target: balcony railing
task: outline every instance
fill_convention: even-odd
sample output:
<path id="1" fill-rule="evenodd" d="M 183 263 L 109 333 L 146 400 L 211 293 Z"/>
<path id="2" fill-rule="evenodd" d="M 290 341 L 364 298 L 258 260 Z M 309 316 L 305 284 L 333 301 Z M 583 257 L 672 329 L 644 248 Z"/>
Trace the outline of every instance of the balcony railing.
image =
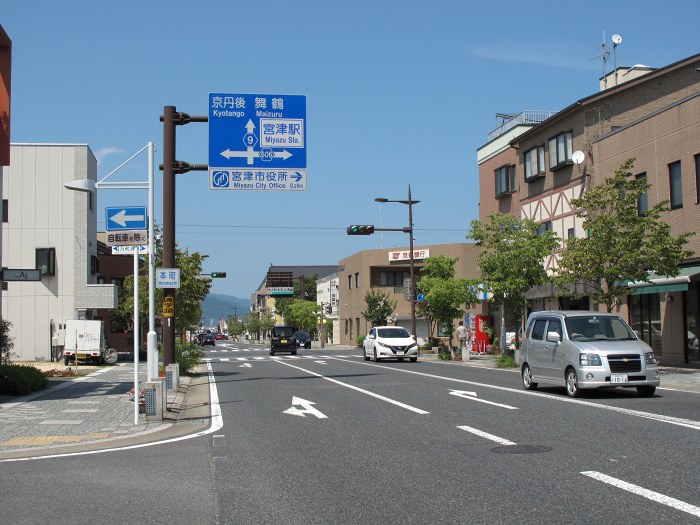
<path id="1" fill-rule="evenodd" d="M 556 111 L 546 111 L 526 110 L 516 115 L 506 115 L 500 114 L 496 116 L 503 119 L 503 123 L 489 134 L 488 139 L 489 142 L 518 125 L 535 125 L 540 123 L 557 113 Z"/>

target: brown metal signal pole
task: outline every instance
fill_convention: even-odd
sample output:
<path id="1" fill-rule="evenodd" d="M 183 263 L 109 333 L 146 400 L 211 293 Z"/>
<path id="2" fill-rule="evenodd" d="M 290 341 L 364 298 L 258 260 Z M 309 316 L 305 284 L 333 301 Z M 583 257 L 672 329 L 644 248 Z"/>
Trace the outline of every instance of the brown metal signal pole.
<path id="1" fill-rule="evenodd" d="M 208 122 L 208 116 L 191 116 L 185 113 L 177 113 L 175 106 L 165 106 L 161 120 L 164 125 L 163 154 L 163 162 L 160 167 L 163 172 L 163 268 L 175 268 L 176 238 L 175 217 L 176 187 L 175 174 L 185 173 L 191 170 L 204 171 L 208 170 L 208 164 L 190 164 L 176 160 L 176 137 L 175 126 L 187 124 L 191 122 Z M 175 348 L 175 317 L 168 317 L 163 326 L 163 339 L 164 361 L 165 365 L 176 363 Z M 171 297 L 176 311 L 175 299 L 176 289 L 170 288 L 164 288 L 164 302 L 167 297 Z"/>

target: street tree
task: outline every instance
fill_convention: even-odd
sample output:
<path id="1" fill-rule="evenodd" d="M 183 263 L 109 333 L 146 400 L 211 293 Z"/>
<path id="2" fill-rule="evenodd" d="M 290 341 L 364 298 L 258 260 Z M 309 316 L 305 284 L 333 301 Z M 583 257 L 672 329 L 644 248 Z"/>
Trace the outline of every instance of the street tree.
<path id="1" fill-rule="evenodd" d="M 388 295 L 380 291 L 368 291 L 364 298 L 366 306 L 361 313 L 366 320 L 373 326 L 377 326 L 386 325 L 396 309 L 398 303 L 394 300 L 390 299 Z"/>
<path id="2" fill-rule="evenodd" d="M 545 258 L 559 247 L 559 239 L 552 230 L 539 231 L 539 224 L 530 219 L 523 219 L 500 213 L 493 213 L 484 222 L 477 220 L 472 221 L 468 238 L 473 239 L 481 250 L 478 256 L 478 261 L 483 283 L 492 296 L 489 302 L 496 306 L 503 305 L 505 314 L 520 319 L 522 324 L 527 305 L 526 292 L 534 287 L 546 284 L 551 280 L 544 266 Z"/>
<path id="3" fill-rule="evenodd" d="M 313 334 L 316 329 L 318 317 L 318 313 L 320 312 L 320 306 L 314 302 L 303 300 L 296 300 L 291 303 L 288 316 L 285 316 L 285 323 L 289 325 L 297 327 L 300 330 Z"/>
<path id="4" fill-rule="evenodd" d="M 176 248 L 175 261 L 176 267 L 180 268 L 180 288 L 176 290 L 175 303 L 175 327 L 177 332 L 181 334 L 186 330 L 198 326 L 202 313 L 202 303 L 209 292 L 212 280 L 200 277 L 204 256 L 198 252 L 190 253 Z M 134 279 L 132 274 L 125 278 L 119 294 L 118 306 L 113 315 L 113 322 L 127 333 L 133 333 L 134 289 Z M 140 299 L 139 304 L 140 333 L 145 336 L 148 320 L 149 306 L 148 302 L 149 290 L 148 264 L 146 258 L 146 263 L 141 267 L 138 278 L 139 294 Z M 163 289 L 155 289 L 155 316 L 162 316 Z M 155 268 L 163 266 L 163 258 L 162 241 L 157 240 L 155 244 L 156 253 L 155 260 Z"/>
<path id="5" fill-rule="evenodd" d="M 634 159 L 629 159 L 620 166 L 611 177 L 586 192 L 583 197 L 570 201 L 578 209 L 576 216 L 583 219 L 583 229 L 587 232 L 586 236 L 566 239 L 566 248 L 559 259 L 557 283 L 563 291 L 577 296 L 590 295 L 594 302 L 605 306 L 610 313 L 631 291 L 627 285 L 628 281 L 650 282 L 649 272 L 666 276 L 678 276 L 680 263 L 694 253 L 684 248 L 693 232 L 682 233 L 674 237 L 670 233 L 670 225 L 661 218 L 662 213 L 669 210 L 669 204 L 666 200 L 640 212 L 639 203 L 651 186 L 644 178 L 636 178 L 633 173 Z"/>
<path id="6" fill-rule="evenodd" d="M 228 333 L 236 337 L 242 335 L 246 329 L 245 324 L 240 318 L 236 317 L 232 317 L 226 320 L 227 325 Z"/>
<path id="7" fill-rule="evenodd" d="M 276 311 L 282 318 L 286 319 L 290 313 L 289 309 L 292 303 L 297 300 L 302 300 L 316 302 L 316 290 L 317 274 L 310 276 L 301 276 L 294 280 L 294 294 L 291 296 L 277 296 L 275 299 L 275 305 Z"/>
<path id="8" fill-rule="evenodd" d="M 468 305 L 479 302 L 475 291 L 474 283 L 466 279 L 455 278 L 456 271 L 455 266 L 460 258 L 452 258 L 443 255 L 427 259 L 421 271 L 421 275 L 416 285 L 419 292 L 425 296 L 425 301 L 418 304 L 418 312 L 429 320 L 429 327 L 431 339 L 436 333 L 438 326 L 447 324 L 451 327 L 455 319 L 462 317 L 465 309 Z M 450 330 L 450 343 L 452 336 L 452 330 Z"/>

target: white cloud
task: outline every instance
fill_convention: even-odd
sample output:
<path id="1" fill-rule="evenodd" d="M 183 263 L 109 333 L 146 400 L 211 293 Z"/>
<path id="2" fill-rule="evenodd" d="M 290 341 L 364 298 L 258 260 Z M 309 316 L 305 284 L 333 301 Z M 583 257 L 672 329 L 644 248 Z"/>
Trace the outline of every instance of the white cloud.
<path id="1" fill-rule="evenodd" d="M 103 160 L 106 156 L 117 153 L 121 153 L 123 151 L 117 147 L 105 147 L 107 148 L 102 148 L 96 152 L 95 151 L 95 156 L 99 166 Z"/>
<path id="2" fill-rule="evenodd" d="M 538 65 L 557 68 L 584 70 L 588 70 L 600 68 L 600 62 L 595 60 L 557 56 L 550 50 L 512 50 L 498 49 L 491 47 L 475 47 L 467 50 L 468 54 L 482 59 Z"/>

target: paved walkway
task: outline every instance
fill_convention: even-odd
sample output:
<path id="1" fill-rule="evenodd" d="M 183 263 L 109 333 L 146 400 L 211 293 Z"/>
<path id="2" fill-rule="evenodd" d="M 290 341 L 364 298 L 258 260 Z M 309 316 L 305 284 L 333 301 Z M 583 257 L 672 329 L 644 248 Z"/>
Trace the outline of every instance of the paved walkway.
<path id="1" fill-rule="evenodd" d="M 113 447 L 120 443 L 156 441 L 168 437 L 187 435 L 208 428 L 210 422 L 208 380 L 205 365 L 200 365 L 199 375 L 183 378 L 179 391 L 168 393 L 168 413 L 162 421 L 148 421 L 144 415 L 139 415 L 137 425 L 134 420 L 134 406 L 128 395 L 134 382 L 133 363 L 121 363 L 111 367 L 105 367 L 80 378 L 54 378 L 50 380 L 50 388 L 22 397 L 0 396 L 0 460 L 51 453 Z M 696 393 L 700 393 L 700 370 L 662 367 L 662 387 Z M 474 356 L 467 362 L 440 361 L 436 355 L 424 354 L 419 360 L 439 362 L 449 366 L 495 368 L 495 360 L 490 356 Z M 331 354 L 336 352 L 361 354 L 358 348 L 333 346 L 318 350 Z M 140 367 L 140 380 L 145 381 L 145 364 Z M 508 369 L 516 374 L 518 369 Z"/>

